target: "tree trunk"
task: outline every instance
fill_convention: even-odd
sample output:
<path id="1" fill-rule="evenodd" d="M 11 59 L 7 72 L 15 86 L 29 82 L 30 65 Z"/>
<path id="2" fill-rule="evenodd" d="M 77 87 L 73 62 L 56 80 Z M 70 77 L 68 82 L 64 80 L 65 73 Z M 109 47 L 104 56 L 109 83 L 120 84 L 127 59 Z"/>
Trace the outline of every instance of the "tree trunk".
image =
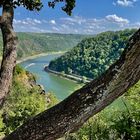
<path id="1" fill-rule="evenodd" d="M 12 82 L 13 70 L 15 66 L 16 62 L 16 54 L 17 38 L 15 32 L 14 33 L 12 25 L 13 19 L 13 15 L 14 13 L 12 5 L 11 6 L 9 2 L 5 3 L 3 7 L 3 11 L 2 15 L 0 19 L 0 27 L 2 32 L 3 40 L 3 57 L 1 65 L 0 74 L 0 107 L 2 106 L 6 96 L 8 94 L 11 83 Z"/>
<path id="2" fill-rule="evenodd" d="M 3 139 L 6 140 L 54 140 L 61 137 L 68 132 L 72 132 L 76 130 L 89 118 L 97 113 L 102 110 L 125 92 L 132 86 L 140 79 L 140 30 L 138 30 L 130 39 L 127 47 L 118 61 L 109 68 L 103 75 L 96 79 L 91 82 L 75 92 L 63 101 L 57 105 L 30 119 L 24 124 L 15 131 L 8 136 Z"/>

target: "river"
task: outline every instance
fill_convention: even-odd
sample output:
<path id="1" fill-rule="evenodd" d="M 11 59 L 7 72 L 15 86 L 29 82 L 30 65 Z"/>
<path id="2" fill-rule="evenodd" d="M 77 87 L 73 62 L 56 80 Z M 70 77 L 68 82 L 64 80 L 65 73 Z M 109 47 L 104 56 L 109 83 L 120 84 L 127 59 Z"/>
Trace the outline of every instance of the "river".
<path id="1" fill-rule="evenodd" d="M 52 93 L 60 100 L 62 100 L 68 96 L 75 90 L 81 87 L 81 85 L 71 80 L 66 79 L 55 75 L 51 73 L 48 73 L 44 71 L 44 66 L 48 64 L 49 64 L 50 61 L 60 56 L 62 54 L 49 54 L 51 55 L 42 56 L 32 59 L 25 61 L 20 63 L 21 66 L 32 73 L 37 77 L 37 84 L 39 84 L 43 85 L 46 92 L 48 92 Z"/>
<path id="2" fill-rule="evenodd" d="M 37 84 L 43 85 L 46 92 L 52 93 L 61 101 L 67 97 L 75 90 L 81 87 L 81 85 L 71 80 L 69 80 L 51 73 L 48 73 L 44 71 L 44 66 L 48 65 L 51 60 L 53 60 L 63 54 L 58 53 L 60 54 L 50 54 L 43 56 L 39 56 L 39 57 L 28 60 L 25 61 L 20 63 L 21 66 L 32 73 L 37 77 Z M 125 108 L 125 106 L 123 102 L 122 98 L 119 98 L 112 104 L 108 107 L 115 107 L 123 109 Z"/>

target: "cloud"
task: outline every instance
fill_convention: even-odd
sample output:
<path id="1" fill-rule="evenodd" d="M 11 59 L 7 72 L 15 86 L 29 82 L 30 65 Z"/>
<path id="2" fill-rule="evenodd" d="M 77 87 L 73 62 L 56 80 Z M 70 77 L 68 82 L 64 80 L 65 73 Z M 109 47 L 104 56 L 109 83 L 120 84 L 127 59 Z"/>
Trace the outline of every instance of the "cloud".
<path id="1" fill-rule="evenodd" d="M 42 24 L 41 20 L 33 19 L 29 18 L 25 18 L 27 19 L 19 20 L 14 19 L 13 23 L 14 21 L 14 24 L 27 25 L 33 25 Z"/>
<path id="2" fill-rule="evenodd" d="M 107 15 L 106 17 L 106 21 L 107 19 L 108 21 L 113 23 L 120 24 L 122 26 L 129 23 L 129 20 L 118 16 L 115 14 L 111 15 Z"/>
<path id="3" fill-rule="evenodd" d="M 61 31 L 60 30 L 60 29 L 56 27 L 52 27 L 52 31 L 53 30 L 57 32 Z"/>
<path id="4" fill-rule="evenodd" d="M 74 16 L 72 19 L 71 17 L 63 18 L 59 19 L 65 22 L 65 23 L 73 25 L 76 24 L 82 25 L 81 24 L 86 22 L 87 21 L 83 18 L 78 16 Z"/>
<path id="5" fill-rule="evenodd" d="M 119 16 L 115 14 L 106 15 L 106 16 L 102 18 L 87 18 L 75 16 L 71 17 L 65 17 L 57 19 L 46 20 L 44 19 L 40 20 L 38 19 L 28 18 L 20 20 L 18 19 L 14 19 L 14 28 L 17 30 L 15 31 L 30 32 L 44 32 L 59 33 L 63 33 L 82 34 L 95 34 L 106 31 L 111 30 L 121 30 L 127 28 L 136 28 L 140 27 L 140 22 L 132 23 L 127 19 L 123 17 Z"/>
<path id="6" fill-rule="evenodd" d="M 108 30 L 115 30 L 120 29 L 124 27 L 129 24 L 129 20 L 125 18 L 120 17 L 115 14 L 111 15 L 108 15 L 103 18 L 98 19 L 96 18 L 86 18 L 74 16 L 74 17 L 65 18 L 61 18 L 60 20 L 62 24 L 61 25 L 61 31 L 66 31 L 71 33 L 71 32 L 75 33 L 75 30 L 74 29 L 78 30 L 79 33 L 92 34 Z"/>
<path id="7" fill-rule="evenodd" d="M 50 24 L 54 24 L 55 26 L 56 22 L 55 20 L 50 20 L 49 22 Z"/>
<path id="8" fill-rule="evenodd" d="M 113 2 L 113 5 L 116 5 L 126 7 L 133 7 L 135 2 L 139 1 L 137 0 L 118 0 L 115 2 Z"/>
<path id="9" fill-rule="evenodd" d="M 44 24 L 48 21 L 44 20 L 41 20 L 32 18 L 28 18 L 20 20 L 18 19 L 14 19 L 13 22 L 15 30 L 19 32 L 45 32 L 46 31 L 47 33 L 48 30 L 45 30 L 41 28 L 42 25 L 46 25 Z"/>
<path id="10" fill-rule="evenodd" d="M 36 24 L 40 24 L 43 23 L 39 20 L 35 19 L 32 21 Z"/>

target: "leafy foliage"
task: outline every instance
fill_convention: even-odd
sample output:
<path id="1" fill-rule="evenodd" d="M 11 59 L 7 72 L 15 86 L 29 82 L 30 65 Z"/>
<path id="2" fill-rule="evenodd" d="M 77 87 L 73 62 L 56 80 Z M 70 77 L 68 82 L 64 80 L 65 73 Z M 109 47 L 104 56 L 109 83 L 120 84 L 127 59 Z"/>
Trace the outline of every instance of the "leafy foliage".
<path id="1" fill-rule="evenodd" d="M 123 31 L 111 32 L 113 31 L 106 32 L 99 34 L 96 36 L 95 37 L 82 40 L 79 44 L 70 51 L 66 53 L 62 56 L 59 58 L 55 60 L 50 62 L 49 67 L 50 69 L 61 72 L 65 72 L 67 74 L 75 74 L 88 77 L 93 79 L 100 75 L 106 70 L 108 69 L 110 65 L 114 63 L 119 57 L 120 55 L 123 51 L 126 46 L 126 43 L 129 38 L 134 32 L 136 30 L 131 30 L 127 29 Z"/>
<path id="2" fill-rule="evenodd" d="M 31 11 L 35 10 L 39 11 L 42 7 L 43 6 L 41 0 L 1 0 L 0 2 L 0 6 L 6 5 L 8 5 L 6 4 L 11 5 L 15 8 L 21 6 L 25 7 L 26 9 Z"/>
<path id="3" fill-rule="evenodd" d="M 66 12 L 69 16 L 70 15 L 72 14 L 72 11 L 75 6 L 75 0 L 65 0 L 65 4 L 66 2 L 65 6 L 62 7 L 62 10 Z M 64 0 L 52 0 L 54 1 L 48 2 L 49 7 L 50 7 L 54 8 L 56 4 L 56 3 L 60 2 L 64 2 Z"/>
<path id="4" fill-rule="evenodd" d="M 39 95 L 39 93 L 37 93 L 37 90 L 35 93 L 31 91 L 34 89 L 29 90 L 21 84 L 16 82 L 13 86 L 12 88 L 13 88 L 10 95 L 7 100 L 7 101 L 3 110 L 4 111 L 3 116 L 4 120 L 3 121 L 5 125 L 4 130 L 6 133 L 7 134 L 14 130 L 19 126 L 24 123 L 24 121 L 30 117 L 31 116 L 33 116 L 45 110 L 45 101 L 43 97 L 44 96 Z"/>
<path id="5" fill-rule="evenodd" d="M 12 5 L 15 9 L 16 8 L 20 6 L 22 6 L 28 10 L 32 11 L 37 10 L 35 11 L 40 11 L 43 6 L 43 4 L 42 0 L 1 0 L 0 2 L 0 6 L 2 6 L 8 4 Z M 75 6 L 75 0 L 53 0 L 48 2 L 48 6 L 54 8 L 56 4 L 56 3 L 61 2 L 61 3 L 63 2 L 65 4 L 62 8 L 62 10 L 68 14 L 69 15 L 71 15 L 72 11 Z"/>
<path id="6" fill-rule="evenodd" d="M 140 101 L 140 81 L 133 87 L 122 97 L 121 98 L 124 102 L 124 107 L 125 109 L 113 107 L 108 107 L 101 112 L 96 115 L 86 122 L 83 127 L 76 132 L 76 133 L 66 136 L 66 140 L 139 140 L 140 136 L 140 130 L 139 132 L 140 126 Z"/>
<path id="7" fill-rule="evenodd" d="M 56 100 L 54 96 L 50 94 L 49 95 L 45 95 L 40 87 L 41 86 L 36 85 L 34 79 L 34 75 L 30 74 L 17 65 L 15 71 L 14 75 L 13 84 L 8 97 L 7 98 L 3 108 L 2 109 L 0 115 L 0 132 L 6 134 L 6 135 L 10 133 L 25 122 L 29 118 L 34 116 L 55 104 L 57 100 Z"/>

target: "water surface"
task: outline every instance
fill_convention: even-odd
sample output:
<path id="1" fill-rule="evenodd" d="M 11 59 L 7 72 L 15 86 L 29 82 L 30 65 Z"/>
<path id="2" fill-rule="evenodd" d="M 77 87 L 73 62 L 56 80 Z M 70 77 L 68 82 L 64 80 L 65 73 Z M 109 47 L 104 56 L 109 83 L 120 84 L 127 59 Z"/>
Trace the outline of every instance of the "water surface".
<path id="1" fill-rule="evenodd" d="M 44 71 L 44 66 L 49 64 L 50 61 L 60 56 L 62 54 L 50 54 L 52 55 L 41 56 L 37 58 L 25 61 L 19 64 L 25 68 L 29 71 L 35 75 L 36 75 L 37 79 L 37 84 L 39 84 L 43 85 L 46 92 L 49 92 L 54 93 L 59 100 L 62 100 L 72 93 L 75 90 L 81 87 L 81 85 L 71 80 L 66 79 Z"/>
<path id="2" fill-rule="evenodd" d="M 36 75 L 37 79 L 37 84 L 39 84 L 43 85 L 46 92 L 54 93 L 59 100 L 62 100 L 69 96 L 73 91 L 81 87 L 81 85 L 71 80 L 66 79 L 62 77 L 54 75 L 55 74 L 45 72 L 44 70 L 44 66 L 48 65 L 50 61 L 60 56 L 60 54 L 50 54 L 52 55 L 41 56 L 37 58 L 31 59 L 33 60 L 28 60 L 21 63 L 20 64 L 21 66 L 25 68 L 29 71 L 35 75 Z M 108 107 L 113 109 L 119 109 L 123 110 L 126 109 L 126 108 L 122 99 L 123 98 L 119 98 Z"/>

